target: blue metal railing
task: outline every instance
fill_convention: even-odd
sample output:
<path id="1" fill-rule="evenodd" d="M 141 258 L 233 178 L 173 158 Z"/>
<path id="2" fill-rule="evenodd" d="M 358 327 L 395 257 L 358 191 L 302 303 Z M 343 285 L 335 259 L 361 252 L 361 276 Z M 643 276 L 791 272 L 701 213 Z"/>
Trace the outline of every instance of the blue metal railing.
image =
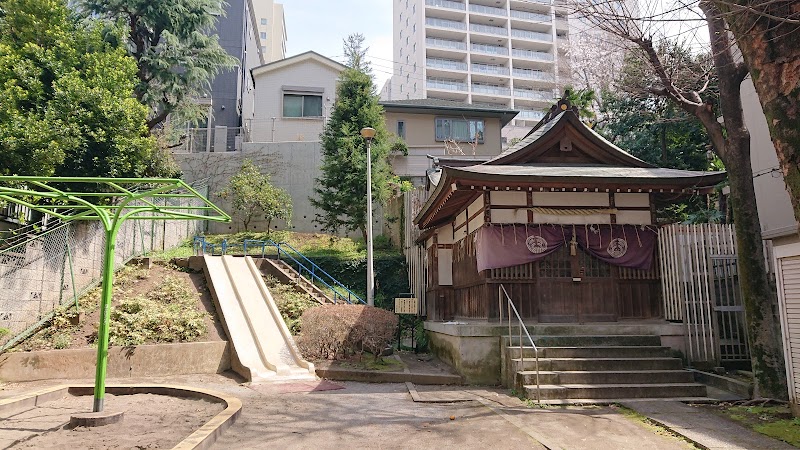
<path id="1" fill-rule="evenodd" d="M 240 249 L 242 254 L 247 256 L 249 251 L 253 254 L 259 250 L 262 257 L 266 256 L 268 248 L 276 248 L 278 258 L 286 262 L 302 276 L 306 276 L 314 285 L 321 285 L 329 290 L 332 295 L 334 304 L 341 300 L 351 304 L 355 302 L 366 304 L 364 300 L 300 252 L 285 242 L 276 243 L 270 240 L 253 240 L 247 239 L 240 243 L 231 243 L 224 239 L 219 245 L 206 242 L 204 236 L 195 236 L 193 244 L 196 253 L 222 255 L 233 253 Z"/>

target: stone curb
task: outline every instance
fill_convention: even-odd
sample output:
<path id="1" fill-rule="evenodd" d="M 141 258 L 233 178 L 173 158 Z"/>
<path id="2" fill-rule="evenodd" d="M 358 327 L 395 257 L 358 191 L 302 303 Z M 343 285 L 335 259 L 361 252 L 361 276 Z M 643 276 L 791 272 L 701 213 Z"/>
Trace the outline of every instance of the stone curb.
<path id="1" fill-rule="evenodd" d="M 224 403 L 227 407 L 175 446 L 172 450 L 204 450 L 210 448 L 223 432 L 232 425 L 241 413 L 242 403 L 238 398 L 215 391 L 196 387 L 177 385 L 161 385 L 133 384 L 131 385 L 116 385 L 106 386 L 106 393 L 118 395 L 129 395 L 139 393 L 146 393 L 188 398 L 199 398 Z M 28 409 L 62 397 L 67 394 L 80 395 L 91 395 L 93 391 L 93 385 L 59 385 L 54 387 L 45 388 L 6 399 L 0 400 L 0 416 L 23 409 Z"/>
<path id="2" fill-rule="evenodd" d="M 353 369 L 327 368 L 316 367 L 316 375 L 322 378 L 339 381 L 352 381 L 382 383 L 399 383 L 410 382 L 423 385 L 461 385 L 463 382 L 462 377 L 458 375 L 429 374 L 394 372 L 382 372 Z"/>

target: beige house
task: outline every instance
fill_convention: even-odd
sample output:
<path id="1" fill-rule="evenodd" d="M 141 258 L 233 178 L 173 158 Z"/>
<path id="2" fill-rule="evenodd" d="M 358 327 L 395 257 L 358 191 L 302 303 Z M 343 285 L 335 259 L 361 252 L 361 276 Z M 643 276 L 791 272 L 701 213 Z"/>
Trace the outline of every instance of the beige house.
<path id="1" fill-rule="evenodd" d="M 752 82 L 748 77 L 742 84 L 741 89 L 742 99 L 747 127 L 751 134 L 751 151 L 753 178 L 762 230 L 762 238 L 772 243 L 773 252 L 772 259 L 776 275 L 784 353 L 786 361 L 786 370 L 790 400 L 795 415 L 800 415 L 800 288 L 800 237 L 798 224 L 794 216 L 790 198 L 781 173 L 775 149 L 771 140 L 767 124 Z"/>
<path id="2" fill-rule="evenodd" d="M 251 69 L 251 74 L 255 87 L 255 102 L 253 118 L 243 125 L 249 130 L 251 142 L 318 141 L 326 120 L 334 104 L 337 81 L 341 72 L 346 69 L 344 65 L 312 51 L 303 53 Z"/>
<path id="3" fill-rule="evenodd" d="M 413 99 L 381 102 L 385 112 L 385 121 L 388 131 L 403 139 L 408 147 L 408 156 L 397 156 L 393 161 L 393 169 L 398 176 L 411 177 L 415 184 L 420 185 L 430 167 L 432 158 L 447 158 L 464 159 L 476 163 L 485 161 L 502 152 L 501 129 L 517 115 L 518 111 L 507 108 L 465 104 L 460 102 L 432 99 Z"/>

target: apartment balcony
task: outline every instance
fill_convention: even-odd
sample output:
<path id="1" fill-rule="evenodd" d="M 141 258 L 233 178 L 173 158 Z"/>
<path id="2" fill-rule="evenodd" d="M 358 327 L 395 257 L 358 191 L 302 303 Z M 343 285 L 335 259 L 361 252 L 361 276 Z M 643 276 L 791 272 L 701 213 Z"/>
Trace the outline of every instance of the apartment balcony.
<path id="1" fill-rule="evenodd" d="M 544 117 L 545 113 L 540 111 L 528 110 L 520 110 L 519 114 L 514 118 L 519 119 L 538 121 Z"/>
<path id="2" fill-rule="evenodd" d="M 445 59 L 437 58 L 426 58 L 426 67 L 430 68 L 439 69 L 459 71 L 467 71 L 467 64 L 463 62 Z"/>
<path id="3" fill-rule="evenodd" d="M 549 23 L 552 19 L 550 15 L 523 11 L 513 10 L 510 11 L 511 17 L 534 22 L 545 22 Z"/>
<path id="4" fill-rule="evenodd" d="M 499 46 L 473 43 L 470 47 L 472 52 L 497 55 L 508 56 L 508 48 Z"/>
<path id="5" fill-rule="evenodd" d="M 430 6 L 435 7 L 449 9 L 465 11 L 466 7 L 464 3 L 460 2 L 453 1 L 447 0 L 426 0 L 425 2 L 426 6 Z"/>
<path id="6" fill-rule="evenodd" d="M 484 74 L 504 76 L 509 76 L 509 68 L 501 66 L 486 64 L 480 64 L 472 63 L 471 68 L 472 72 L 480 73 Z"/>
<path id="7" fill-rule="evenodd" d="M 512 56 L 526 59 L 534 61 L 547 62 L 553 62 L 554 58 L 553 54 L 546 52 L 534 51 L 514 48 L 512 51 Z"/>
<path id="8" fill-rule="evenodd" d="M 443 49 L 448 49 L 466 51 L 467 49 L 467 44 L 463 42 L 452 40 L 436 38 L 426 38 L 426 46 L 438 48 Z"/>
<path id="9" fill-rule="evenodd" d="M 543 81 L 554 82 L 555 80 L 553 74 L 547 72 L 528 69 L 513 68 L 512 75 L 516 77 L 527 79 Z"/>
<path id="10" fill-rule="evenodd" d="M 426 85 L 427 89 L 447 90 L 452 91 L 458 91 L 467 92 L 467 84 L 461 81 L 444 79 L 428 78 L 426 80 Z"/>
<path id="11" fill-rule="evenodd" d="M 494 96 L 510 96 L 511 92 L 510 88 L 500 86 L 488 85 L 477 84 L 473 83 L 471 86 L 471 90 L 473 94 L 486 94 Z"/>
<path id="12" fill-rule="evenodd" d="M 471 23 L 469 28 L 471 32 L 483 33 L 502 36 L 507 36 L 507 28 L 503 27 L 492 26 L 479 24 L 473 24 Z"/>
<path id="13" fill-rule="evenodd" d="M 520 98 L 546 102 L 553 102 L 553 96 L 552 92 L 541 91 L 522 89 L 513 89 L 513 96 L 516 98 Z"/>
<path id="14" fill-rule="evenodd" d="M 520 30 L 511 28 L 511 36 L 513 37 L 525 39 L 532 40 L 547 42 L 552 42 L 553 38 L 551 34 L 539 32 Z"/>
<path id="15" fill-rule="evenodd" d="M 507 13 L 506 9 L 502 8 L 493 7 L 474 4 L 470 4 L 469 9 L 472 12 L 476 12 L 476 13 L 492 15 L 506 17 Z"/>
<path id="16" fill-rule="evenodd" d="M 427 26 L 450 29 L 455 30 L 466 30 L 466 24 L 462 22 L 451 20 L 426 17 L 425 22 Z"/>

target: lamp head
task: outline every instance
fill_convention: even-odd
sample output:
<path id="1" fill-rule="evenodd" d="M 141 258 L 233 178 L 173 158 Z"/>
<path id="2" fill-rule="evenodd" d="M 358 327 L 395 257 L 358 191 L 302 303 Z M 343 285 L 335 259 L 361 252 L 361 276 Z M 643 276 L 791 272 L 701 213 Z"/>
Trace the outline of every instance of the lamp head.
<path id="1" fill-rule="evenodd" d="M 361 129 L 360 133 L 362 137 L 368 140 L 372 140 L 376 134 L 376 130 L 370 127 L 366 127 Z"/>

